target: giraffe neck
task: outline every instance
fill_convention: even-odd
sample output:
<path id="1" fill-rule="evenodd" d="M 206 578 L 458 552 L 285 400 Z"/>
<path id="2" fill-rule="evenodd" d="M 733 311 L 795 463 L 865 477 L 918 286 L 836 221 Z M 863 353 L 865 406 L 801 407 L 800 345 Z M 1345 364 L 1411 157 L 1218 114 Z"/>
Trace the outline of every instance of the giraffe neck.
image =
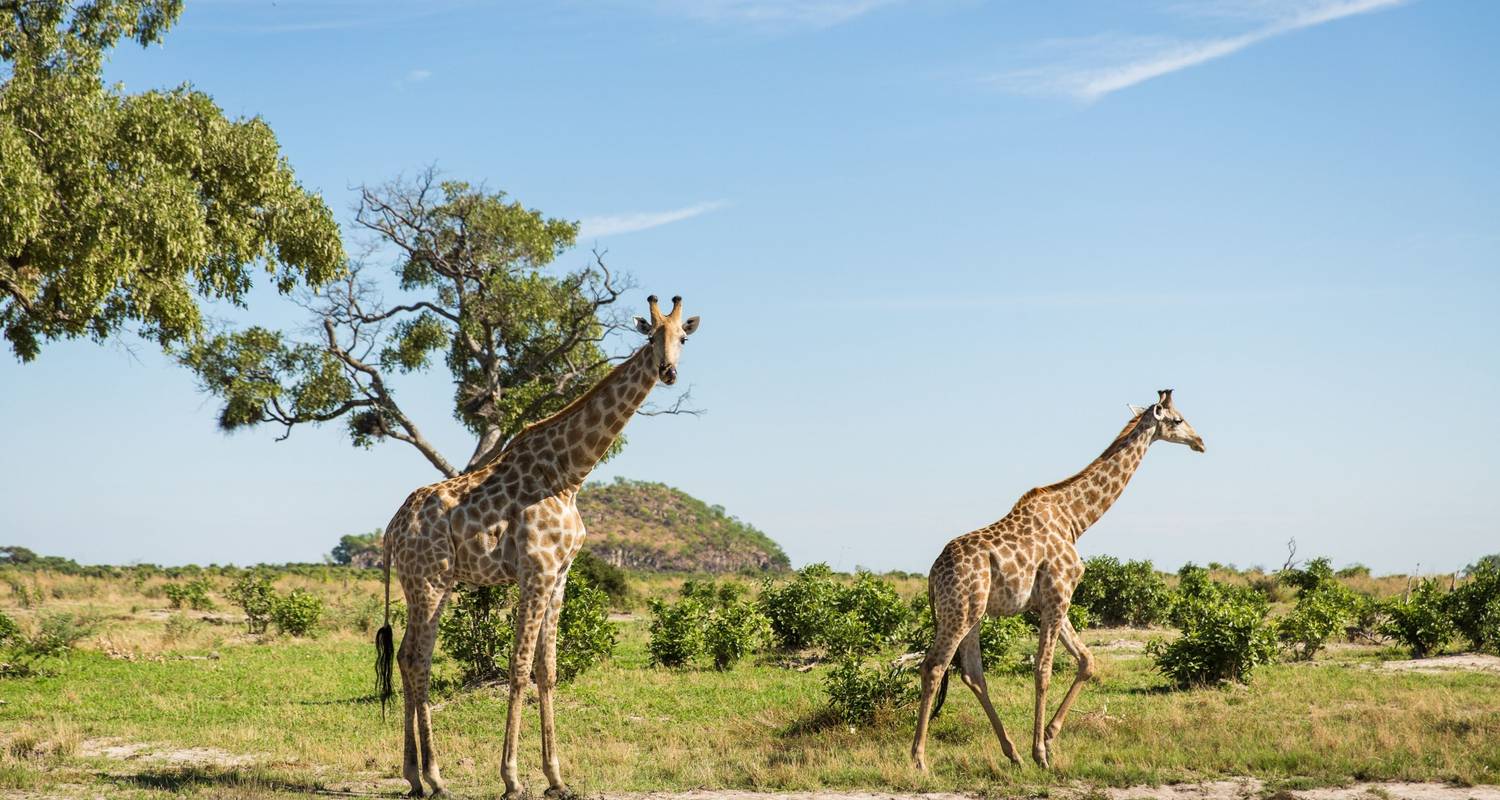
<path id="1" fill-rule="evenodd" d="M 1074 542 L 1105 513 L 1120 497 L 1126 485 L 1139 467 L 1147 450 L 1154 439 L 1155 421 L 1144 414 L 1124 430 L 1103 454 L 1074 476 L 1051 487 L 1045 493 L 1068 528 Z"/>
<path id="2" fill-rule="evenodd" d="M 543 472 L 557 491 L 577 489 L 607 452 L 656 383 L 658 374 L 653 345 L 649 343 L 617 366 L 594 387 L 563 410 L 522 432 L 508 451 L 513 455 L 528 449 L 542 463 L 552 467 Z"/>

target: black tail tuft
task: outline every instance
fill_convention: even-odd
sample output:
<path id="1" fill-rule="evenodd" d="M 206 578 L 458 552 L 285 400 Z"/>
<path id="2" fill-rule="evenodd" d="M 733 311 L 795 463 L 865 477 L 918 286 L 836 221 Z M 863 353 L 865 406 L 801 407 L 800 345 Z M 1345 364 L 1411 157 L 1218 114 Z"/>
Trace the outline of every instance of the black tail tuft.
<path id="1" fill-rule="evenodd" d="M 932 709 L 929 716 L 930 719 L 935 719 L 938 715 L 946 697 L 950 676 L 953 669 L 950 668 L 944 671 L 938 692 Z"/>
<path id="2" fill-rule="evenodd" d="M 376 676 L 376 693 L 381 703 L 382 716 L 384 720 L 388 702 L 393 695 L 392 674 L 394 655 L 393 633 L 390 625 L 386 624 L 378 630 L 375 639 L 377 654 L 375 666 Z"/>

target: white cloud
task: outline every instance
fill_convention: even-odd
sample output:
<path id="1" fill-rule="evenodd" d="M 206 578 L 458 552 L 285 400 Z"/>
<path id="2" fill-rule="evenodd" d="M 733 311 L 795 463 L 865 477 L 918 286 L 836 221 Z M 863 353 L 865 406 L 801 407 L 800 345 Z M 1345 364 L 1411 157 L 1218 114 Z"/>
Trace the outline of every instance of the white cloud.
<path id="1" fill-rule="evenodd" d="M 635 232 L 649 229 L 692 218 L 719 209 L 729 204 L 725 201 L 720 200 L 702 203 L 674 210 L 588 217 L 580 219 L 579 239 L 588 239 Z"/>
<path id="2" fill-rule="evenodd" d="M 1078 53 L 1066 61 L 1013 71 L 994 77 L 991 81 L 1004 89 L 1025 93 L 1066 95 L 1087 102 L 1158 77 L 1224 57 L 1269 39 L 1341 19 L 1405 4 L 1408 0 L 1222 0 L 1190 7 L 1194 13 L 1238 18 L 1253 17 L 1267 20 L 1260 27 L 1240 35 L 1184 41 L 1156 38 L 1098 37 L 1048 44 L 1050 50 L 1071 45 Z"/>
<path id="3" fill-rule="evenodd" d="M 404 75 L 392 84 L 399 90 L 407 88 L 430 79 L 433 75 L 432 71 L 421 68 L 417 68 L 409 71 Z"/>

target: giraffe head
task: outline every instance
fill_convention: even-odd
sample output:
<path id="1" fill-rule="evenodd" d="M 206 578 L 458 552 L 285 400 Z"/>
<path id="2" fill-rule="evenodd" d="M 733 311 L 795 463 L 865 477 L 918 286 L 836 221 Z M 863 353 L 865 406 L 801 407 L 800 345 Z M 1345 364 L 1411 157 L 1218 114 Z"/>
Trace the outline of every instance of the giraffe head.
<path id="1" fill-rule="evenodd" d="M 1155 427 L 1153 441 L 1159 440 L 1187 445 L 1191 449 L 1197 452 L 1205 452 L 1205 446 L 1202 438 L 1176 407 L 1172 399 L 1172 389 L 1159 390 L 1159 401 L 1148 408 L 1131 406 L 1132 411 L 1138 415 L 1149 414 Z"/>
<path id="2" fill-rule="evenodd" d="M 677 364 L 682 346 L 687 342 L 687 337 L 696 331 L 699 323 L 698 316 L 682 319 L 682 299 L 679 295 L 672 298 L 673 305 L 669 313 L 663 314 L 658 306 L 658 298 L 652 294 L 648 299 L 650 319 L 635 316 L 635 324 L 638 331 L 650 338 L 648 345 L 652 350 L 659 377 L 662 382 L 668 385 L 674 384 L 677 376 Z"/>

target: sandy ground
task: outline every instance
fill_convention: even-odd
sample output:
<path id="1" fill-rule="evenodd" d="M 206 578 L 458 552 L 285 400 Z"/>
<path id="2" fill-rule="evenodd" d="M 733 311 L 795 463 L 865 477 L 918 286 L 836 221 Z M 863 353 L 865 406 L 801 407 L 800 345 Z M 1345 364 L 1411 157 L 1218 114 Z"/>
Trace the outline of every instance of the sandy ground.
<path id="1" fill-rule="evenodd" d="M 1425 672 L 1439 672 L 1453 670 L 1463 670 L 1493 672 L 1500 672 L 1500 656 L 1473 653 L 1439 656 L 1421 659 L 1397 661 L 1384 661 L 1381 668 L 1389 670 Z"/>

